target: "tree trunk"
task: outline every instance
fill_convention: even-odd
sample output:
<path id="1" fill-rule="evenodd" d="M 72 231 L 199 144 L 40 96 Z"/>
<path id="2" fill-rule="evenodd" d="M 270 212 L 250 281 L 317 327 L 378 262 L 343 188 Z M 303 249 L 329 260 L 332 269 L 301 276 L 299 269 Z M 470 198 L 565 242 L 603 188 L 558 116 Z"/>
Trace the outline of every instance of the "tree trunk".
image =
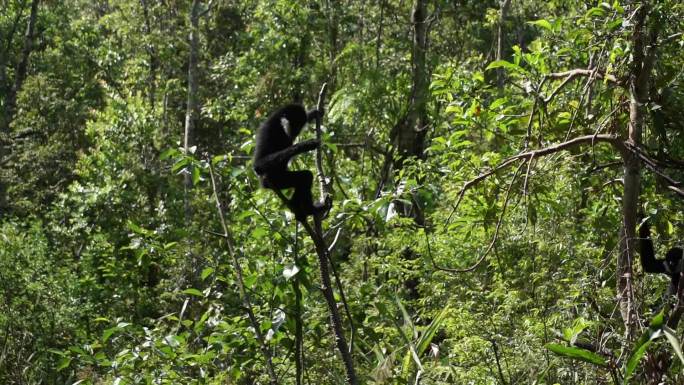
<path id="1" fill-rule="evenodd" d="M 26 77 L 28 69 L 29 58 L 33 48 L 34 33 L 38 10 L 39 0 L 33 0 L 31 6 L 31 11 L 24 39 L 24 45 L 20 61 L 15 72 L 14 86 L 7 96 L 5 106 L 5 129 L 8 130 L 9 125 L 13 119 L 14 111 L 16 107 L 16 100 L 17 94 L 21 88 Z"/>
<path id="2" fill-rule="evenodd" d="M 26 77 L 28 70 L 29 57 L 33 49 L 34 32 L 37 19 L 39 0 L 33 0 L 31 4 L 31 10 L 24 39 L 24 45 L 20 61 L 16 69 L 15 74 L 14 85 L 6 96 L 5 103 L 5 110 L 0 125 L 0 163 L 2 165 L 8 153 L 8 141 L 9 127 L 15 113 L 17 94 L 21 88 Z M 6 182 L 0 178 L 0 219 L 6 214 L 8 207 L 6 194 L 7 190 Z M 4 77 L 5 73 L 5 64 L 3 63 L 1 70 Z M 10 47 L 8 42 L 6 52 L 9 53 Z"/>
<path id="3" fill-rule="evenodd" d="M 426 21 L 427 7 L 427 0 L 415 0 L 412 10 L 411 19 L 413 30 L 412 68 L 412 86 L 407 115 L 395 126 L 390 134 L 398 154 L 393 163 L 395 169 L 400 169 L 405 159 L 412 157 L 423 158 L 424 142 L 428 123 L 427 112 L 427 102 L 429 82 L 429 76 L 426 62 L 427 40 L 428 29 Z M 407 206 L 398 202 L 393 202 L 388 209 L 388 216 L 398 213 L 408 215 L 412 210 L 415 221 L 422 224 L 424 218 L 416 204 Z M 403 187 L 400 182 L 398 189 L 398 195 Z"/>
<path id="4" fill-rule="evenodd" d="M 149 56 L 148 88 L 148 102 L 153 112 L 155 108 L 156 92 L 156 76 L 158 65 L 158 61 L 155 48 L 151 41 L 146 42 L 146 50 Z M 144 31 L 148 39 L 152 39 L 152 30 L 149 9 L 148 0 L 140 0 L 143 12 L 144 22 Z"/>
<path id="5" fill-rule="evenodd" d="M 190 155 L 190 150 L 194 143 L 194 139 L 195 125 L 198 117 L 197 98 L 198 87 L 197 80 L 197 67 L 199 43 L 199 34 L 200 0 L 193 0 L 190 18 L 190 35 L 189 40 L 190 50 L 189 55 L 188 76 L 187 104 L 186 108 L 184 132 L 184 149 L 186 154 Z M 192 217 L 192 212 L 189 200 L 189 192 L 192 187 L 192 170 L 189 169 L 184 178 L 184 199 L 185 217 L 187 221 Z"/>
<path id="6" fill-rule="evenodd" d="M 498 21 L 497 40 L 497 44 L 496 61 L 503 60 L 503 38 L 504 32 L 503 27 L 504 21 L 507 15 L 511 0 L 503 0 L 501 4 L 499 22 Z M 503 90 L 504 84 L 504 72 L 503 68 L 497 68 L 497 85 L 500 94 Z"/>
<path id="7" fill-rule="evenodd" d="M 617 263 L 618 280 L 617 285 L 618 297 L 621 314 L 625 327 L 625 335 L 628 341 L 633 340 L 637 316 L 634 300 L 633 283 L 632 279 L 635 242 L 635 231 L 639 201 L 641 164 L 636 155 L 626 150 L 623 157 L 624 167 L 624 190 L 622 204 L 622 213 L 623 221 L 620 233 L 620 251 Z M 649 79 L 654 59 L 655 41 L 658 33 L 651 31 L 649 40 L 645 26 L 650 9 L 649 4 L 641 4 L 636 16 L 632 43 L 633 47 L 633 59 L 629 82 L 630 94 L 628 140 L 632 145 L 637 146 L 641 145 L 644 116 L 644 106 L 649 96 Z"/>
<path id="8" fill-rule="evenodd" d="M 427 11 L 426 0 L 416 0 L 412 10 L 411 20 L 413 27 L 412 77 L 413 82 L 407 117 L 404 123 L 398 125 L 394 141 L 399 153 L 399 161 L 411 156 L 422 157 L 424 146 L 424 141 L 427 123 L 427 114 L 426 105 L 428 90 L 428 73 L 426 65 L 427 35 L 426 15 Z"/>

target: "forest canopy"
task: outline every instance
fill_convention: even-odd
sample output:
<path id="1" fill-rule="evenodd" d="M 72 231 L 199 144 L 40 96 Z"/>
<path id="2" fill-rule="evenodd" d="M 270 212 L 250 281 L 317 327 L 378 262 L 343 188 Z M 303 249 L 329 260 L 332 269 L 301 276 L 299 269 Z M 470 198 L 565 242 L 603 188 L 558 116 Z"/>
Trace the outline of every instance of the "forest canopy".
<path id="1" fill-rule="evenodd" d="M 0 384 L 23 384 L 679 384 L 684 383 L 684 278 L 684 7 L 681 1 L 469 0 L 297 1 L 293 0 L 0 0 Z"/>

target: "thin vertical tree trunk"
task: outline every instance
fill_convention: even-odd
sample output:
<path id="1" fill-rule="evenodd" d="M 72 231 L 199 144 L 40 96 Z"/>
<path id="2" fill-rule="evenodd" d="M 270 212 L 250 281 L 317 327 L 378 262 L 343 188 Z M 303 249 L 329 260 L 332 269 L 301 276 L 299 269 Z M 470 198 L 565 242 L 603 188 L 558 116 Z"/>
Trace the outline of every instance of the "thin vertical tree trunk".
<path id="1" fill-rule="evenodd" d="M 156 93 L 156 77 L 158 65 L 158 60 L 154 46 L 151 42 L 147 42 L 146 48 L 149 58 L 148 89 L 148 101 L 151 109 L 154 111 L 155 107 Z M 151 21 L 149 13 L 149 9 L 148 0 L 140 0 L 143 12 L 144 22 L 144 31 L 148 39 L 152 39 L 152 32 Z"/>
<path id="2" fill-rule="evenodd" d="M 380 13 L 378 25 L 378 30 L 376 38 L 376 46 L 375 50 L 376 52 L 375 65 L 376 71 L 379 67 L 380 61 L 380 54 L 382 42 L 383 27 L 384 23 L 385 0 L 380 0 Z"/>
<path id="3" fill-rule="evenodd" d="M 24 45 L 20 61 L 15 72 L 14 86 L 8 95 L 5 103 L 6 119 L 6 125 L 9 126 L 9 124 L 12 120 L 16 106 L 16 100 L 17 94 L 20 90 L 27 75 L 29 59 L 33 49 L 34 33 L 38 10 L 39 0 L 33 0 L 31 6 L 31 11 L 24 39 Z"/>
<path id="4" fill-rule="evenodd" d="M 9 58 L 14 38 L 21 19 L 23 15 L 24 8 L 22 7 L 17 12 L 11 27 L 7 34 L 3 34 L 0 30 L 0 43 L 4 43 L 4 46 L 0 52 L 0 94 L 8 95 L 11 88 L 8 83 L 7 74 L 8 57 Z M 0 129 L 3 129 L 5 120 L 5 115 L 6 111 L 2 111 L 2 115 L 0 115 Z M 3 7 L 3 11 L 6 11 L 6 7 Z"/>
<path id="5" fill-rule="evenodd" d="M 426 0 L 416 0 L 412 9 L 411 20 L 413 28 L 412 77 L 413 82 L 408 115 L 405 124 L 400 124 L 397 131 L 395 140 L 400 158 L 411 156 L 422 157 L 427 123 L 427 113 L 426 106 L 428 90 L 428 73 L 426 65 L 427 35 L 426 15 L 427 10 Z"/>
<path id="6" fill-rule="evenodd" d="M 24 44 L 20 61 L 16 69 L 15 74 L 14 85 L 6 95 L 4 113 L 0 125 L 0 157 L 0 164 L 2 164 L 9 151 L 8 150 L 9 143 L 6 143 L 6 138 L 4 138 L 9 132 L 9 128 L 10 124 L 13 119 L 16 106 L 16 100 L 17 94 L 21 88 L 27 75 L 28 69 L 29 57 L 33 50 L 34 32 L 37 19 L 39 0 L 33 0 L 31 4 L 31 10 L 24 38 Z M 4 217 L 8 209 L 7 200 L 7 189 L 6 182 L 0 178 L 0 218 Z M 5 63 L 2 67 L 3 77 L 5 74 Z M 8 43 L 6 52 L 9 52 L 10 47 Z"/>
<path id="7" fill-rule="evenodd" d="M 641 167 L 640 161 L 634 153 L 627 151 L 623 155 L 624 167 L 624 190 L 622 204 L 622 213 L 623 221 L 620 233 L 620 251 L 617 263 L 618 280 L 617 285 L 618 296 L 621 314 L 625 327 L 625 334 L 629 342 L 634 336 L 637 314 L 634 302 L 633 283 L 632 279 L 635 242 L 635 231 L 641 183 L 640 177 Z M 628 140 L 632 145 L 637 146 L 641 144 L 644 119 L 644 106 L 648 100 L 649 94 L 649 79 L 653 65 L 657 32 L 651 30 L 649 43 L 649 36 L 646 27 L 646 20 L 650 12 L 649 4 L 640 4 L 636 16 L 633 37 L 633 59 L 629 82 L 630 94 Z"/>
<path id="8" fill-rule="evenodd" d="M 198 116 L 197 99 L 198 86 L 197 81 L 197 67 L 199 44 L 199 34 L 200 0 L 193 0 L 192 5 L 190 19 L 190 33 L 189 42 L 190 48 L 188 70 L 188 79 L 187 102 L 185 118 L 184 135 L 184 149 L 186 154 L 190 154 L 190 150 L 194 143 L 195 124 Z M 184 175 L 184 202 L 185 216 L 186 220 L 190 219 L 192 215 L 189 192 L 192 187 L 192 179 L 191 170 Z"/>
<path id="9" fill-rule="evenodd" d="M 293 278 L 293 290 L 295 294 L 295 309 L 294 313 L 295 329 L 295 351 L 294 355 L 295 363 L 295 385 L 302 385 L 304 382 L 304 369 L 303 330 L 302 292 L 300 286 L 301 274 L 296 274 Z M 303 267 L 303 262 L 295 246 L 295 262 L 297 267 Z"/>
<path id="10" fill-rule="evenodd" d="M 497 45 L 496 60 L 502 60 L 503 58 L 504 23 L 505 19 L 507 15 L 511 0 L 503 0 L 501 4 L 498 26 L 497 35 Z M 500 94 L 503 90 L 504 84 L 504 72 L 503 68 L 497 68 L 497 84 Z"/>
<path id="11" fill-rule="evenodd" d="M 338 3 L 334 0 L 326 0 L 326 7 L 327 23 L 329 42 L 328 60 L 329 72 L 329 78 L 327 82 L 330 89 L 335 90 L 335 85 L 337 73 L 337 65 L 335 61 L 338 54 L 338 38 L 339 32 L 337 11 Z"/>
<path id="12" fill-rule="evenodd" d="M 428 124 L 427 109 L 427 104 L 429 77 L 426 60 L 428 30 L 427 25 L 427 0 L 415 0 L 411 13 L 411 19 L 413 30 L 412 61 L 412 87 L 407 114 L 393 129 L 390 135 L 398 154 L 393 161 L 394 168 L 401 168 L 405 159 L 412 157 L 423 158 L 424 144 Z M 389 209 L 390 216 L 397 212 L 407 216 L 411 206 L 404 205 L 399 202 L 393 202 Z M 415 203 L 411 208 L 415 208 L 414 215 L 415 220 L 419 223 L 423 222 L 422 214 Z M 397 189 L 402 190 L 401 183 Z"/>

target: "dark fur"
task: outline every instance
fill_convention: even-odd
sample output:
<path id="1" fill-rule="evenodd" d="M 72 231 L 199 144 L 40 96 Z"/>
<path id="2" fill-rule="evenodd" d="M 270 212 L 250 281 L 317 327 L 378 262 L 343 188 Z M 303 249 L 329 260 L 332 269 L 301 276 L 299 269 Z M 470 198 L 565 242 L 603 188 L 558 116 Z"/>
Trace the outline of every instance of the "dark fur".
<path id="1" fill-rule="evenodd" d="M 640 258 L 644 272 L 651 273 L 659 273 L 668 275 L 672 281 L 668 290 L 669 294 L 676 294 L 679 286 L 680 274 L 682 270 L 681 263 L 683 256 L 683 248 L 675 247 L 668 251 L 664 259 L 656 259 L 654 249 L 653 242 L 650 237 L 650 228 L 646 220 L 639 229 L 640 243 Z"/>
<path id="2" fill-rule="evenodd" d="M 260 177 L 262 187 L 277 190 L 289 188 L 294 188 L 294 192 L 287 205 L 292 210 L 297 220 L 304 221 L 307 216 L 315 213 L 319 209 L 313 202 L 311 191 L 313 180 L 313 175 L 309 170 L 293 171 L 288 171 L 288 164 L 291 158 L 298 154 L 316 149 L 320 143 L 316 140 L 310 140 L 294 145 L 294 141 L 308 121 L 314 120 L 318 115 L 317 109 L 307 112 L 302 105 L 290 104 L 279 109 L 271 115 L 259 128 L 256 139 L 256 146 L 254 158 L 254 169 Z M 287 119 L 289 130 L 286 130 L 282 123 L 283 119 Z"/>

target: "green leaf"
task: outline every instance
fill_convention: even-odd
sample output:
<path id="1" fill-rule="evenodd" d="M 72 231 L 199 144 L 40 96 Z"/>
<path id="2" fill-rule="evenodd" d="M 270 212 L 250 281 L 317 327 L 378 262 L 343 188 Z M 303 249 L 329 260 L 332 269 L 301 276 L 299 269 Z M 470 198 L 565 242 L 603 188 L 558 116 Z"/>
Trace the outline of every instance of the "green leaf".
<path id="1" fill-rule="evenodd" d="M 492 62 L 487 66 L 485 70 L 495 69 L 500 67 L 511 68 L 516 67 L 516 65 L 507 61 L 503 60 L 497 60 Z"/>
<path id="2" fill-rule="evenodd" d="M 489 70 L 499 68 L 503 68 L 514 71 L 515 72 L 524 73 L 528 72 L 523 69 L 523 68 L 516 64 L 503 60 L 498 60 L 490 63 L 485 70 Z"/>
<path id="3" fill-rule="evenodd" d="M 670 343 L 675 351 L 676 354 L 682 363 L 684 363 L 684 355 L 678 338 L 675 331 L 667 326 L 663 326 L 663 330 L 665 335 L 667 339 Z"/>
<path id="4" fill-rule="evenodd" d="M 76 346 L 71 346 L 68 348 L 71 352 L 79 354 L 83 356 L 88 356 L 88 353 L 80 347 Z"/>
<path id="5" fill-rule="evenodd" d="M 201 279 L 204 280 L 216 270 L 212 269 L 214 268 L 208 267 L 204 269 L 203 270 L 201 274 Z"/>
<path id="6" fill-rule="evenodd" d="M 596 16 L 601 17 L 605 16 L 606 12 L 603 8 L 597 7 L 596 7 L 589 9 L 585 14 L 585 18 L 589 18 L 593 16 Z"/>
<path id="7" fill-rule="evenodd" d="M 558 344 L 550 343 L 544 346 L 554 353 L 558 355 L 573 359 L 575 359 L 603 367 L 606 367 L 608 364 L 605 358 L 595 353 L 588 350 L 576 347 L 566 346 Z"/>
<path id="8" fill-rule="evenodd" d="M 129 220 L 128 222 L 127 220 L 127 227 L 132 231 L 135 233 L 142 235 L 148 236 L 152 234 L 153 233 L 149 230 L 145 229 L 141 227 Z"/>
<path id="9" fill-rule="evenodd" d="M 624 383 L 627 384 L 636 367 L 638 363 L 645 353 L 648 346 L 649 346 L 651 342 L 650 340 L 640 345 L 639 345 L 635 352 L 631 355 L 626 365 L 625 370 Z"/>
<path id="10" fill-rule="evenodd" d="M 119 329 L 118 327 L 112 327 L 114 328 L 109 328 L 104 330 L 103 332 L 102 339 L 103 342 L 107 342 L 111 335 Z"/>
<path id="11" fill-rule="evenodd" d="M 199 167 L 194 167 L 192 171 L 192 179 L 193 185 L 197 185 L 198 183 L 201 179 L 201 175 Z"/>
<path id="12" fill-rule="evenodd" d="M 160 160 L 163 160 L 178 156 L 179 155 L 179 151 L 177 149 L 173 148 L 171 149 L 169 149 L 161 153 L 160 158 Z"/>
<path id="13" fill-rule="evenodd" d="M 449 310 L 447 305 L 433 320 L 422 334 L 417 344 L 416 349 L 418 354 L 421 355 L 426 351 L 433 337 L 439 329 L 443 323 Z"/>
<path id="14" fill-rule="evenodd" d="M 199 333 L 204 325 L 210 314 L 210 312 L 208 311 L 204 313 L 203 313 L 199 321 L 196 322 L 194 327 L 194 331 L 197 333 Z"/>
<path id="15" fill-rule="evenodd" d="M 68 356 L 67 355 L 67 352 L 54 349 L 48 349 L 47 351 L 54 354 L 64 357 Z"/>
<path id="16" fill-rule="evenodd" d="M 636 367 L 640 360 L 644 355 L 650 343 L 661 335 L 662 335 L 662 329 L 664 325 L 664 311 L 662 311 L 651 319 L 649 326 L 635 344 L 632 355 L 629 358 L 625 367 L 624 383 L 627 384 Z"/>
<path id="17" fill-rule="evenodd" d="M 72 360 L 71 358 L 67 357 L 62 357 L 64 358 L 60 359 L 56 367 L 56 371 L 60 371 L 68 367 L 70 364 Z"/>
<path id="18" fill-rule="evenodd" d="M 218 156 L 214 156 L 211 161 L 211 164 L 215 166 L 218 163 L 225 160 L 229 160 L 230 159 L 228 155 L 216 155 Z"/>
<path id="19" fill-rule="evenodd" d="M 194 296 L 203 297 L 203 296 L 202 292 L 197 289 L 193 288 L 188 288 L 183 291 L 184 294 L 192 295 Z"/>
<path id="20" fill-rule="evenodd" d="M 552 26 L 550 22 L 546 20 L 542 19 L 537 20 L 533 21 L 526 22 L 531 25 L 535 25 L 548 30 L 551 31 L 552 31 Z"/>
<path id="21" fill-rule="evenodd" d="M 173 165 L 172 170 L 173 173 L 175 173 L 182 169 L 183 168 L 188 164 L 189 164 L 189 158 L 185 157 L 183 157 Z"/>
<path id="22" fill-rule="evenodd" d="M 246 287 L 253 287 L 256 283 L 258 279 L 258 276 L 254 274 L 251 274 L 244 277 L 244 282 Z"/>

